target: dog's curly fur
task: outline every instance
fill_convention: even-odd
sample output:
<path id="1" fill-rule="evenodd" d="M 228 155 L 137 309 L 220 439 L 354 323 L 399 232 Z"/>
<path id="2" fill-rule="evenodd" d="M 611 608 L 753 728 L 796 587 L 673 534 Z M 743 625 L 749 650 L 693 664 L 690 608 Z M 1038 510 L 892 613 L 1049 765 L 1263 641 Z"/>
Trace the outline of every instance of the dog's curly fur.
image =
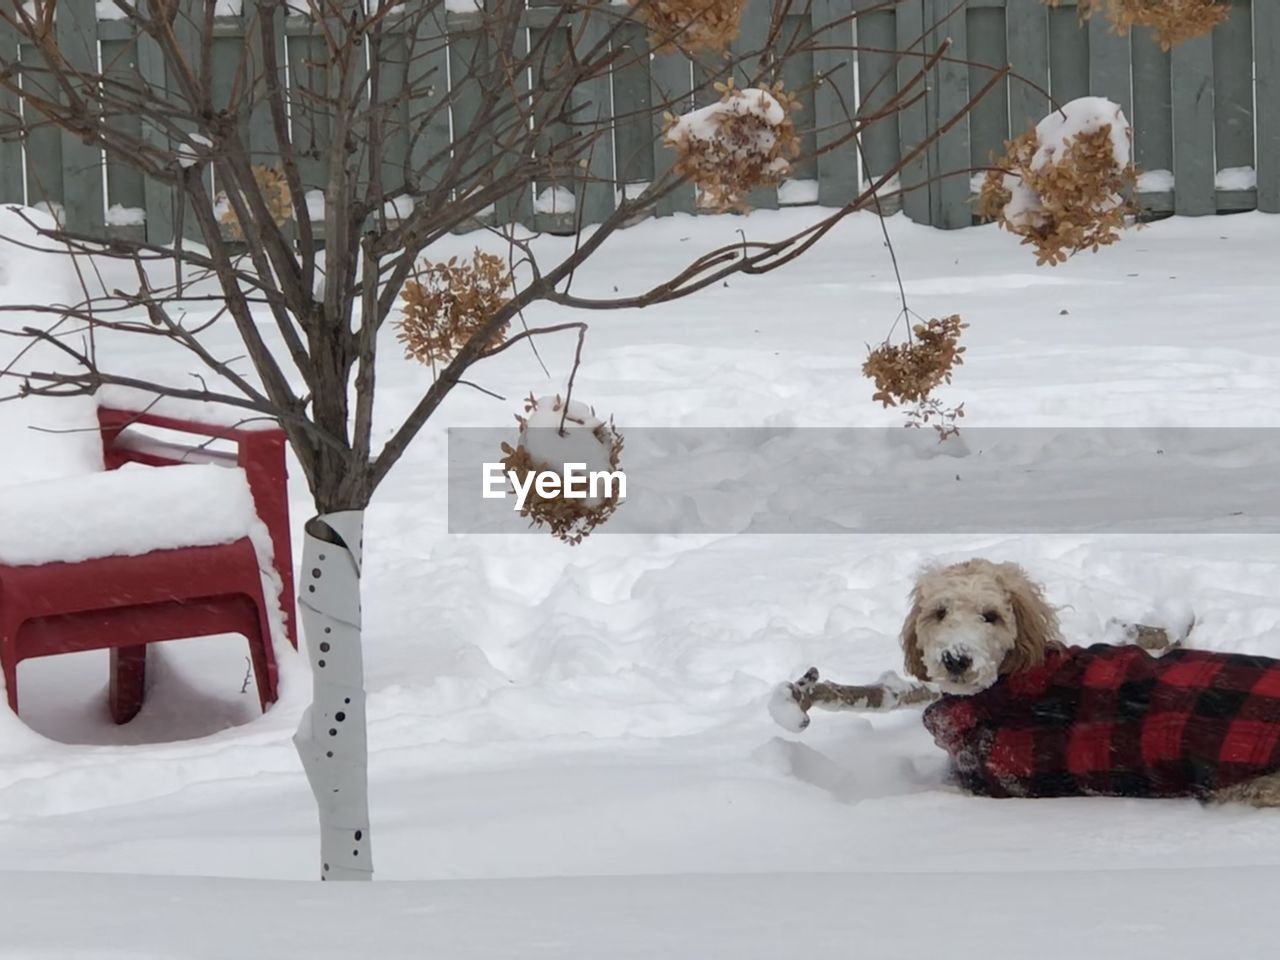
<path id="1" fill-rule="evenodd" d="M 1042 589 L 1019 565 L 977 558 L 948 566 L 929 568 L 919 576 L 910 594 L 911 605 L 900 633 L 907 673 L 921 681 L 936 683 L 948 693 L 973 693 L 994 683 L 1001 676 L 1040 665 L 1048 648 L 1062 645 L 1056 610 L 1045 600 Z M 968 657 L 972 665 L 966 670 L 947 669 L 942 658 L 951 653 L 953 665 Z"/>

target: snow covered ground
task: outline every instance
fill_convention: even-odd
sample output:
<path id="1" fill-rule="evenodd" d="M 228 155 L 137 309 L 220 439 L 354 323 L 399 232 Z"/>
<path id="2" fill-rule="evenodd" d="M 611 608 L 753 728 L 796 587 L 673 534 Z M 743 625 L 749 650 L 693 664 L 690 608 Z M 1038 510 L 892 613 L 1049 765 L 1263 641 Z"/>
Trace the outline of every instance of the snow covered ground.
<path id="1" fill-rule="evenodd" d="M 961 796 L 943 783 L 944 763 L 913 712 L 865 717 L 822 713 L 801 737 L 775 727 L 764 708 L 772 685 L 817 664 L 832 679 L 866 680 L 900 664 L 895 639 L 912 573 L 921 562 L 981 555 L 1022 562 L 1046 585 L 1073 642 L 1101 637 L 1106 618 L 1194 608 L 1199 645 L 1280 656 L 1280 538 L 1265 533 L 1125 534 L 596 535 L 575 549 L 538 534 L 452 536 L 446 529 L 446 426 L 510 426 L 521 397 L 563 389 L 575 342 L 540 343 L 550 381 L 530 354 L 514 349 L 488 363 L 478 381 L 510 402 L 458 389 L 382 490 L 367 516 L 365 580 L 374 860 L 381 883 L 361 890 L 310 883 L 318 846 L 312 800 L 290 741 L 310 686 L 292 664 L 281 703 L 259 718 L 241 641 L 217 639 L 171 643 L 157 659 L 149 702 L 133 724 L 115 729 L 105 717 L 106 655 L 86 654 L 25 663 L 19 675 L 25 725 L 0 717 L 0 958 L 374 957 L 776 956 L 780 951 L 978 955 L 1139 957 L 1198 956 L 1227 942 L 1242 956 L 1268 955 L 1275 939 L 1272 892 L 1280 881 L 1280 815 L 1177 801 L 1076 800 L 992 801 Z M 1162 221 L 1051 271 L 993 227 L 946 233 L 888 220 L 912 309 L 923 316 L 963 314 L 969 352 L 945 398 L 965 404 L 968 426 L 1273 426 L 1280 417 L 1280 217 L 1249 215 Z M 850 219 L 801 261 L 763 278 L 734 278 L 703 296 L 641 311 L 594 315 L 574 395 L 629 427 L 896 426 L 901 414 L 876 407 L 858 367 L 897 314 L 897 287 L 876 219 Z M 575 283 L 581 295 L 639 291 L 716 243 L 783 236 L 815 216 L 801 208 L 740 218 L 664 218 L 619 233 Z M 75 422 L 67 407 L 26 401 L 0 405 L 0 439 L 25 480 L 60 438 L 27 428 Z M 421 392 L 426 374 L 392 348 L 382 374 L 384 435 Z M 138 369 L 186 369 L 157 346 L 127 358 Z M 481 234 L 449 239 L 441 254 L 469 254 Z M 294 519 L 309 515 L 306 491 L 294 470 Z M 563 310 L 539 307 L 530 324 L 566 320 Z"/>

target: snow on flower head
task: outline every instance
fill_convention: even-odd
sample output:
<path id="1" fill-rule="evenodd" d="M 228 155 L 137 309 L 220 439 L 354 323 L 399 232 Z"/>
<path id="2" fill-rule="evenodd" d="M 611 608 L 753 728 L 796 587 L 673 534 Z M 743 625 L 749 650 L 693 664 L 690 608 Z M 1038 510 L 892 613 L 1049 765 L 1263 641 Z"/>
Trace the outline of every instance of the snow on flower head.
<path id="1" fill-rule="evenodd" d="M 504 469 L 517 477 L 522 484 L 530 483 L 530 475 L 553 474 L 560 478 L 557 490 L 545 494 L 532 482 L 520 514 L 530 519 L 531 526 L 547 526 L 554 536 L 574 546 L 613 514 L 621 499 L 621 485 L 603 480 L 606 475 L 621 477 L 619 460 L 624 440 L 610 421 L 602 420 L 589 405 L 555 396 L 534 398 L 531 394 L 524 403 L 525 414 L 516 416 L 520 429 L 516 445 L 502 444 Z M 567 496 L 565 478 L 570 474 L 570 464 L 577 477 L 601 476 L 601 483 L 587 483 L 589 496 Z"/>
<path id="2" fill-rule="evenodd" d="M 791 116 L 800 105 L 780 87 L 736 89 L 731 78 L 727 83 L 714 85 L 722 95 L 721 100 L 678 117 L 668 114 L 664 143 L 676 151 L 675 172 L 692 180 L 700 190 L 700 205 L 719 210 L 747 210 L 746 195 L 754 190 L 779 184 L 790 172 L 790 160 L 799 155 L 800 145 Z"/>
<path id="3" fill-rule="evenodd" d="M 1115 243 L 1130 208 L 1126 195 L 1136 183 L 1136 172 L 1131 161 L 1131 129 L 1119 105 L 1100 97 L 1084 97 L 1067 103 L 1041 120 L 1034 129 L 1006 144 L 1006 155 L 995 161 L 980 190 L 980 212 L 1036 248 L 1038 262 L 1056 264 L 1081 251 Z"/>

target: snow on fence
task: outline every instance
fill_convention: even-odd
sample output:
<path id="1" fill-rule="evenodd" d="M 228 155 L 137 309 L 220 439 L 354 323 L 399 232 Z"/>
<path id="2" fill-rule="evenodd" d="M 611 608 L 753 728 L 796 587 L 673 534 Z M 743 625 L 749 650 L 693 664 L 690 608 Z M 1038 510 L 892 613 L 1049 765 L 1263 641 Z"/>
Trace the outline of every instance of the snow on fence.
<path id="1" fill-rule="evenodd" d="M 1280 4 L 1274 0 L 1231 0 L 1231 17 L 1212 34 L 1163 53 L 1146 30 L 1118 38 L 1101 15 L 1081 26 L 1073 0 L 1051 8 L 1035 0 L 750 0 L 736 48 L 747 52 L 764 46 L 773 9 L 787 2 L 779 43 L 786 47 L 797 30 L 818 32 L 808 51 L 788 58 L 781 77 L 805 107 L 799 125 L 805 156 L 794 165 L 794 180 L 750 197 L 759 209 L 806 202 L 844 204 L 870 176 L 883 171 L 959 110 L 990 75 L 989 67 L 1009 64 L 1020 77 L 1001 84 L 904 171 L 902 206 L 914 221 L 950 228 L 972 224 L 972 169 L 986 166 L 990 153 L 1048 111 L 1050 104 L 1093 93 L 1120 103 L 1134 126 L 1136 162 L 1147 172 L 1140 185 L 1141 202 L 1152 213 L 1202 214 L 1247 209 L 1280 212 Z M 723 67 L 673 53 L 623 59 L 611 78 L 580 90 L 579 98 L 613 123 L 613 155 L 592 155 L 589 173 L 572 193 L 548 184 L 493 211 L 490 215 L 561 233 L 605 218 L 624 191 L 629 194 L 667 170 L 672 160 L 648 107 L 674 96 L 695 107 L 718 96 L 704 81 Z M 0 202 L 45 203 L 64 212 L 70 227 L 169 242 L 176 220 L 171 192 L 53 128 L 35 130 L 25 144 L 4 136 L 0 124 Z M 442 87 L 483 51 L 478 14 L 464 3 L 443 0 L 434 19 L 387 45 L 382 76 L 390 84 L 429 70 Z M 60 0 L 55 28 L 67 54 L 112 71 L 137 71 L 151 83 L 164 84 L 164 65 L 126 19 L 100 19 L 96 0 Z M 384 182 L 395 183 L 408 157 L 431 155 L 469 128 L 479 99 L 460 88 L 448 116 L 437 114 L 420 130 L 411 110 L 381 161 Z M 951 39 L 950 55 L 934 69 L 927 96 L 866 130 L 860 144 L 841 142 L 851 109 L 865 113 L 888 101 L 928 51 Z M 322 42 L 307 17 L 286 16 L 282 55 L 294 89 L 309 88 Z M 215 77 L 233 77 L 250 13 L 238 14 L 236 3 L 221 3 L 212 60 Z M 328 133 L 323 114 L 307 110 L 301 96 L 292 118 L 294 140 L 323 147 Z M 272 129 L 265 114 L 248 120 L 250 145 L 263 163 L 272 155 Z M 556 0 L 530 0 L 525 16 L 530 37 L 551 24 Z M 697 212 L 692 187 L 665 197 L 656 213 Z M 301 171 L 309 191 L 324 186 L 322 150 Z M 159 138 L 135 117 L 113 116 L 105 120 Z M 636 23 L 624 42 L 643 51 L 646 31 Z M 0 114 L 17 108 L 13 95 L 0 91 Z M 0 26 L 0 45 L 15 42 Z M 321 217 L 324 205 L 308 204 Z"/>

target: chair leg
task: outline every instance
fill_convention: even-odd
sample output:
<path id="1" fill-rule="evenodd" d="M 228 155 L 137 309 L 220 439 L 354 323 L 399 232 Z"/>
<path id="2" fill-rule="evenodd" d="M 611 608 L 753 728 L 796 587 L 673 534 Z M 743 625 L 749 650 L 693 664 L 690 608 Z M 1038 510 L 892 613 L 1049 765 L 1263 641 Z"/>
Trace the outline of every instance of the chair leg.
<path id="1" fill-rule="evenodd" d="M 144 701 L 145 691 L 147 644 L 113 648 L 110 652 L 110 677 L 109 700 L 111 715 L 116 724 L 125 724 L 132 720 L 140 710 Z"/>
<path id="2" fill-rule="evenodd" d="M 3 674 L 9 708 L 17 715 L 18 711 L 17 678 L 17 663 L 6 659 L 3 665 Z"/>
<path id="3" fill-rule="evenodd" d="M 250 649 L 250 654 L 260 701 L 261 709 L 265 712 L 278 698 L 278 670 L 271 645 L 270 622 L 265 611 L 254 599 L 252 603 L 252 611 L 251 620 L 247 620 L 245 633 Z"/>

